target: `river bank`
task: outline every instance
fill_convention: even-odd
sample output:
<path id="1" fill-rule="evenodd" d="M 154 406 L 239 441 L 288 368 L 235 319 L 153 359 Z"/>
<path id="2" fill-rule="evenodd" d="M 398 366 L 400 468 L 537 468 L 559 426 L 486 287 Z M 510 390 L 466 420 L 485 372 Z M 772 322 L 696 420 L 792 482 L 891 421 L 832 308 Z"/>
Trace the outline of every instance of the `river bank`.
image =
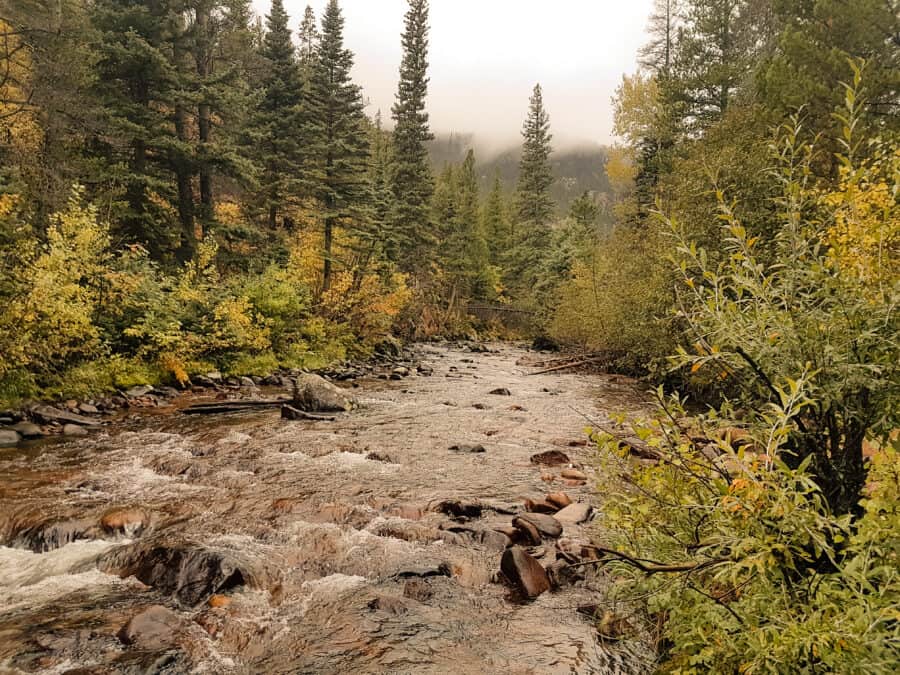
<path id="1" fill-rule="evenodd" d="M 605 643 L 579 607 L 604 603 L 609 579 L 591 569 L 530 601 L 499 573 L 507 542 L 495 536 L 516 536 L 512 521 L 530 513 L 526 505 L 559 493 L 586 507 L 607 477 L 594 477 L 583 430 L 589 419 L 642 406 L 638 388 L 621 378 L 553 372 L 530 377 L 526 351 L 498 344 L 488 353 L 429 347 L 416 348 L 415 361 L 425 368 L 393 380 L 376 372 L 355 379 L 359 408 L 332 421 L 283 421 L 276 410 L 200 418 L 150 409 L 134 417 L 127 415 L 87 437 L 72 437 L 2 451 L 0 461 L 0 667 L 25 672 L 513 672 L 641 672 L 647 669 L 646 650 L 639 639 Z M 564 524 L 562 532 L 527 548 L 544 569 L 586 544 L 601 518 Z M 552 466 L 534 463 L 532 456 L 550 451 L 566 454 L 567 463 Z M 564 477 L 565 470 L 587 473 L 590 481 Z"/>

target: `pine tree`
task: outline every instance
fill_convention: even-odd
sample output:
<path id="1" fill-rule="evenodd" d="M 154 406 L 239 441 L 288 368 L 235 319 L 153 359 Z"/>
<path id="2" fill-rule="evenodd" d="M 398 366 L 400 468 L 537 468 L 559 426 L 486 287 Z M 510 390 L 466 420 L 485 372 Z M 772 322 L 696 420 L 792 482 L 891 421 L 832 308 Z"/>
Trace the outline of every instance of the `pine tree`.
<path id="1" fill-rule="evenodd" d="M 261 51 L 265 61 L 265 74 L 262 84 L 262 95 L 255 121 L 255 137 L 257 153 L 262 169 L 263 206 L 267 214 L 268 227 L 273 231 L 278 223 L 278 217 L 300 192 L 305 169 L 303 165 L 304 133 L 308 131 L 308 124 L 303 115 L 301 96 L 303 85 L 282 0 L 272 0 L 271 10 L 266 19 L 266 30 Z"/>
<path id="2" fill-rule="evenodd" d="M 316 195 L 323 206 L 324 242 L 323 288 L 327 290 L 330 284 L 333 266 L 333 241 L 337 227 L 358 228 L 367 215 L 367 209 L 370 196 L 368 171 L 369 149 L 366 125 L 360 88 L 352 82 L 350 74 L 353 64 L 353 54 L 343 46 L 344 21 L 337 0 L 329 0 L 322 21 L 321 39 L 317 51 L 317 60 L 313 80 L 313 102 L 312 115 L 315 119 L 320 140 Z"/>
<path id="3" fill-rule="evenodd" d="M 299 28 L 298 37 L 300 45 L 298 50 L 299 60 L 302 68 L 310 68 L 315 62 L 320 37 L 316 25 L 316 20 L 314 12 L 311 6 L 307 5 L 305 9 L 304 16 Z"/>
<path id="4" fill-rule="evenodd" d="M 490 253 L 490 262 L 496 266 L 500 265 L 511 242 L 511 228 L 502 186 L 499 169 L 495 172 L 495 175 L 491 190 L 486 198 L 482 213 L 483 231 L 487 240 Z"/>
<path id="5" fill-rule="evenodd" d="M 384 254 L 384 245 L 390 221 L 392 201 L 390 178 L 390 170 L 392 159 L 391 134 L 383 129 L 382 117 L 380 109 L 375 116 L 374 123 L 370 130 L 370 155 L 369 180 L 372 197 L 371 202 L 372 206 L 368 226 L 360 233 L 361 253 L 358 269 L 366 269 L 372 260 Z"/>
<path id="6" fill-rule="evenodd" d="M 93 149 L 100 157 L 104 169 L 98 181 L 124 186 L 124 209 L 116 220 L 122 237 L 127 241 L 144 244 L 157 259 L 162 259 L 177 246 L 187 258 L 194 236 L 188 148 L 173 134 L 173 126 L 184 133 L 183 102 L 178 96 L 181 90 L 180 73 L 174 62 L 175 44 L 181 33 L 180 18 L 172 13 L 167 5 L 156 3 L 149 5 L 138 0 L 99 0 L 92 7 L 92 22 L 98 34 L 98 55 L 94 93 L 104 113 L 105 133 L 98 136 Z M 167 205 L 177 201 L 180 229 L 173 233 Z M 173 190 L 173 175 L 177 175 L 179 191 Z"/>
<path id="7" fill-rule="evenodd" d="M 541 87 L 539 83 L 534 89 L 530 102 L 529 112 L 522 133 L 524 140 L 519 168 L 516 199 L 516 226 L 529 228 L 538 233 L 545 231 L 553 216 L 555 205 L 549 191 L 554 181 L 549 160 L 552 150 L 549 117 L 544 107 Z"/>
<path id="8" fill-rule="evenodd" d="M 474 151 L 470 149 L 458 173 L 457 179 L 458 191 L 458 207 L 456 229 L 465 243 L 462 248 L 464 264 L 462 266 L 465 290 L 468 296 L 479 299 L 486 299 L 490 290 L 489 265 L 489 251 L 479 211 L 479 192 Z"/>
<path id="9" fill-rule="evenodd" d="M 523 145 L 519 168 L 515 207 L 513 244 L 509 253 L 507 271 L 512 285 L 527 293 L 533 287 L 540 264 L 546 254 L 550 244 L 550 226 L 554 213 L 555 205 L 550 193 L 553 177 L 549 159 L 552 150 L 550 144 L 549 117 L 544 107 L 541 88 L 538 83 L 534 89 L 530 102 L 529 112 L 523 127 Z"/>
<path id="10" fill-rule="evenodd" d="M 392 112 L 395 125 L 393 136 L 394 158 L 391 181 L 394 200 L 389 248 L 389 256 L 399 263 L 403 269 L 409 271 L 426 263 L 430 257 L 430 249 L 434 241 L 430 219 L 431 200 L 434 190 L 434 181 L 431 173 L 426 143 L 433 139 L 428 124 L 428 115 L 425 109 L 428 81 L 427 72 L 428 30 L 428 16 L 429 6 L 427 0 L 411 0 L 405 19 L 405 30 L 402 38 L 403 52 L 398 90 Z"/>

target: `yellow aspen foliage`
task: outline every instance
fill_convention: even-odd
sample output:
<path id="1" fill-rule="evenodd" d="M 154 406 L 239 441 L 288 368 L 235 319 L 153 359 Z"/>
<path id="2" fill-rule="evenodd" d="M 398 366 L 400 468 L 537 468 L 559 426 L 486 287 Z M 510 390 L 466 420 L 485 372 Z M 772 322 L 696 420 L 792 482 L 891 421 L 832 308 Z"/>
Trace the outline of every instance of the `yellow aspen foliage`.
<path id="1" fill-rule="evenodd" d="M 842 275 L 853 277 L 861 283 L 870 299 L 882 298 L 900 279 L 900 269 L 897 264 L 900 252 L 900 148 L 894 148 L 859 167 L 845 165 L 840 168 L 840 176 L 836 187 L 822 195 L 821 202 L 830 213 L 831 223 L 825 234 L 825 241 L 829 247 L 829 262 Z"/>
<path id="2" fill-rule="evenodd" d="M 33 153 L 43 141 L 43 132 L 38 122 L 37 111 L 29 102 L 29 89 L 31 77 L 32 57 L 29 49 L 14 35 L 9 35 L 6 39 L 5 47 L 0 56 L 0 67 L 4 75 L 0 79 L 0 142 L 8 144 L 12 153 Z M 0 32 L 12 32 L 12 27 L 0 18 Z"/>

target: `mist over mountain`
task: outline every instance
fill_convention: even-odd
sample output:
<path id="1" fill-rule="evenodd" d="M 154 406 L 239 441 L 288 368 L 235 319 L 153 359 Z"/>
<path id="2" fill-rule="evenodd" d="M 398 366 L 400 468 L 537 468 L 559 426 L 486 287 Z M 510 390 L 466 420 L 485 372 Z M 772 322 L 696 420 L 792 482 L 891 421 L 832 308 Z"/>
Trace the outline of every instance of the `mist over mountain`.
<path id="1" fill-rule="evenodd" d="M 429 153 L 435 172 L 441 171 L 445 165 L 461 163 L 470 147 L 475 151 L 479 183 L 483 192 L 489 189 L 498 171 L 505 192 L 511 193 L 515 190 L 522 148 L 516 140 L 503 145 L 494 142 L 486 143 L 473 134 L 452 132 L 444 134 L 435 134 L 435 138 L 429 145 Z M 605 169 L 608 151 L 605 146 L 587 141 L 561 143 L 549 159 L 556 179 L 550 191 L 560 213 L 566 213 L 574 200 L 587 190 L 599 194 L 610 192 L 610 188 Z"/>

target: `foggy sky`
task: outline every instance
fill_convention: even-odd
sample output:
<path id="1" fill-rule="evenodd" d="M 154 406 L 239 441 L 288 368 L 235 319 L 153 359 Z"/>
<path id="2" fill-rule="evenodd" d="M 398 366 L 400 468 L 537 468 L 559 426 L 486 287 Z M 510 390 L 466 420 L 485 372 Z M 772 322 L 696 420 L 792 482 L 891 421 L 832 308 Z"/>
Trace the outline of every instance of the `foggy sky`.
<path id="1" fill-rule="evenodd" d="M 636 52 L 645 40 L 645 30 L 652 0 L 431 0 L 430 81 L 428 104 L 432 129 L 437 133 L 475 133 L 478 146 L 498 149 L 517 142 L 531 91 L 536 81 L 541 83 L 557 147 L 582 142 L 607 143 L 611 141 L 612 113 L 610 100 L 623 74 L 636 70 Z M 400 38 L 407 0 L 342 0 L 341 5 L 345 19 L 345 43 L 355 54 L 354 80 L 363 87 L 371 116 L 380 108 L 387 123 L 394 98 L 401 54 Z M 306 5 L 311 4 L 319 19 L 326 0 L 284 0 L 294 36 Z M 268 13 L 270 0 L 252 0 L 260 17 Z"/>

